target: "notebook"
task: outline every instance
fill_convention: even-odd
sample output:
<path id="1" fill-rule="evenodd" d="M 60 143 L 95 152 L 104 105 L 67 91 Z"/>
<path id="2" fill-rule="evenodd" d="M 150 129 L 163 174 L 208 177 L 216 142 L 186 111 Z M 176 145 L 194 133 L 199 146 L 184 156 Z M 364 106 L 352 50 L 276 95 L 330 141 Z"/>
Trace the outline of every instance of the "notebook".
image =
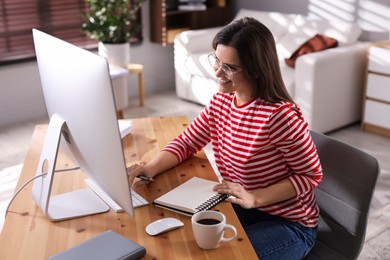
<path id="1" fill-rule="evenodd" d="M 142 257 L 146 254 L 146 249 L 142 246 L 111 230 L 108 230 L 95 237 L 88 240 L 76 246 L 70 248 L 55 255 L 49 257 L 48 260 L 79 260 L 90 259 L 99 260 L 97 259 L 106 260 L 129 260 L 138 259 Z"/>
<path id="2" fill-rule="evenodd" d="M 206 210 L 210 209 L 230 196 L 226 194 L 220 194 L 214 191 L 213 192 L 213 187 L 219 182 L 212 181 L 198 177 L 194 177 L 156 199 L 153 203 L 156 206 L 160 207 L 180 213 L 186 215 L 190 216 L 200 211 Z"/>

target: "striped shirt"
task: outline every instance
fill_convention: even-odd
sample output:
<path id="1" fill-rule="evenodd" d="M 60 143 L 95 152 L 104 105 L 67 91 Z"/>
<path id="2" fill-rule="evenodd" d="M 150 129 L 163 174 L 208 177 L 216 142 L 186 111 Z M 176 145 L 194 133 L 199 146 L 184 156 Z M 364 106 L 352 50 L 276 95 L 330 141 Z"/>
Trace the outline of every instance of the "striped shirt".
<path id="1" fill-rule="evenodd" d="M 315 227 L 318 223 L 319 211 L 314 194 L 314 189 L 322 180 L 322 169 L 316 149 L 308 130 L 308 124 L 304 119 L 299 108 L 295 104 L 287 102 L 270 103 L 257 99 L 242 106 L 236 106 L 234 102 L 235 98 L 235 93 L 228 94 L 216 93 L 210 103 L 191 124 L 188 128 L 166 146 L 163 150 L 171 152 L 177 156 L 180 163 L 194 154 L 211 141 L 217 167 L 222 177 L 226 180 L 241 184 L 248 191 L 253 191 L 264 188 L 288 177 L 295 189 L 297 196 L 290 199 L 257 208 L 263 211 L 293 221 L 297 221 L 306 227 Z"/>

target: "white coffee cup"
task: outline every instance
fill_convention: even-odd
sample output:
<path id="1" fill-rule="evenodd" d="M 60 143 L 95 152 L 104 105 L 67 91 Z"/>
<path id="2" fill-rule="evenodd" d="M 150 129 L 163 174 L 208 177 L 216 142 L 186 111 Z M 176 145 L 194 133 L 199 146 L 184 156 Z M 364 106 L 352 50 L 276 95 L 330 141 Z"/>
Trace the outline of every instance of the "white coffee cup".
<path id="1" fill-rule="evenodd" d="M 222 243 L 230 242 L 236 238 L 237 234 L 236 228 L 232 225 L 226 224 L 226 219 L 225 215 L 217 211 L 207 210 L 209 211 L 202 211 L 197 213 L 192 216 L 192 226 L 193 232 L 196 242 L 200 248 L 205 249 L 214 249 L 218 247 Z M 228 238 L 224 238 L 224 233 L 225 229 L 229 229 L 233 231 L 233 236 Z"/>

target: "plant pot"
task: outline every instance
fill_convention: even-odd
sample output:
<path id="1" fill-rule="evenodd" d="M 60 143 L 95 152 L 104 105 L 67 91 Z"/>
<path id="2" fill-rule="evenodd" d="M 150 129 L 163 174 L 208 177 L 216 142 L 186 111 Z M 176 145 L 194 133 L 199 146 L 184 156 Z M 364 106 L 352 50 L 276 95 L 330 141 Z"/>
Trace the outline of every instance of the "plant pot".
<path id="1" fill-rule="evenodd" d="M 127 66 L 130 62 L 130 44 L 128 43 L 120 43 L 112 44 L 99 42 L 98 47 L 98 49 L 99 55 L 107 59 L 108 63 L 117 66 L 121 67 L 126 68 Z"/>

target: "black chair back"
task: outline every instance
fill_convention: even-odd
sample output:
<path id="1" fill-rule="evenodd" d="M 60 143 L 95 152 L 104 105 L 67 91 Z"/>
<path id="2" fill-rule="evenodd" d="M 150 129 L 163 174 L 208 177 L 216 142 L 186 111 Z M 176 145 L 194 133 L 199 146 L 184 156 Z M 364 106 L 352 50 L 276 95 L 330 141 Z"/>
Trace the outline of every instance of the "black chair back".
<path id="1" fill-rule="evenodd" d="M 377 159 L 365 152 L 327 136 L 312 131 L 311 135 L 317 148 L 323 170 L 323 181 L 315 191 L 318 204 L 320 208 L 320 217 L 319 230 L 316 244 L 310 253 L 305 259 L 356 259 L 359 255 L 364 243 L 369 210 L 371 201 L 380 169 Z"/>

